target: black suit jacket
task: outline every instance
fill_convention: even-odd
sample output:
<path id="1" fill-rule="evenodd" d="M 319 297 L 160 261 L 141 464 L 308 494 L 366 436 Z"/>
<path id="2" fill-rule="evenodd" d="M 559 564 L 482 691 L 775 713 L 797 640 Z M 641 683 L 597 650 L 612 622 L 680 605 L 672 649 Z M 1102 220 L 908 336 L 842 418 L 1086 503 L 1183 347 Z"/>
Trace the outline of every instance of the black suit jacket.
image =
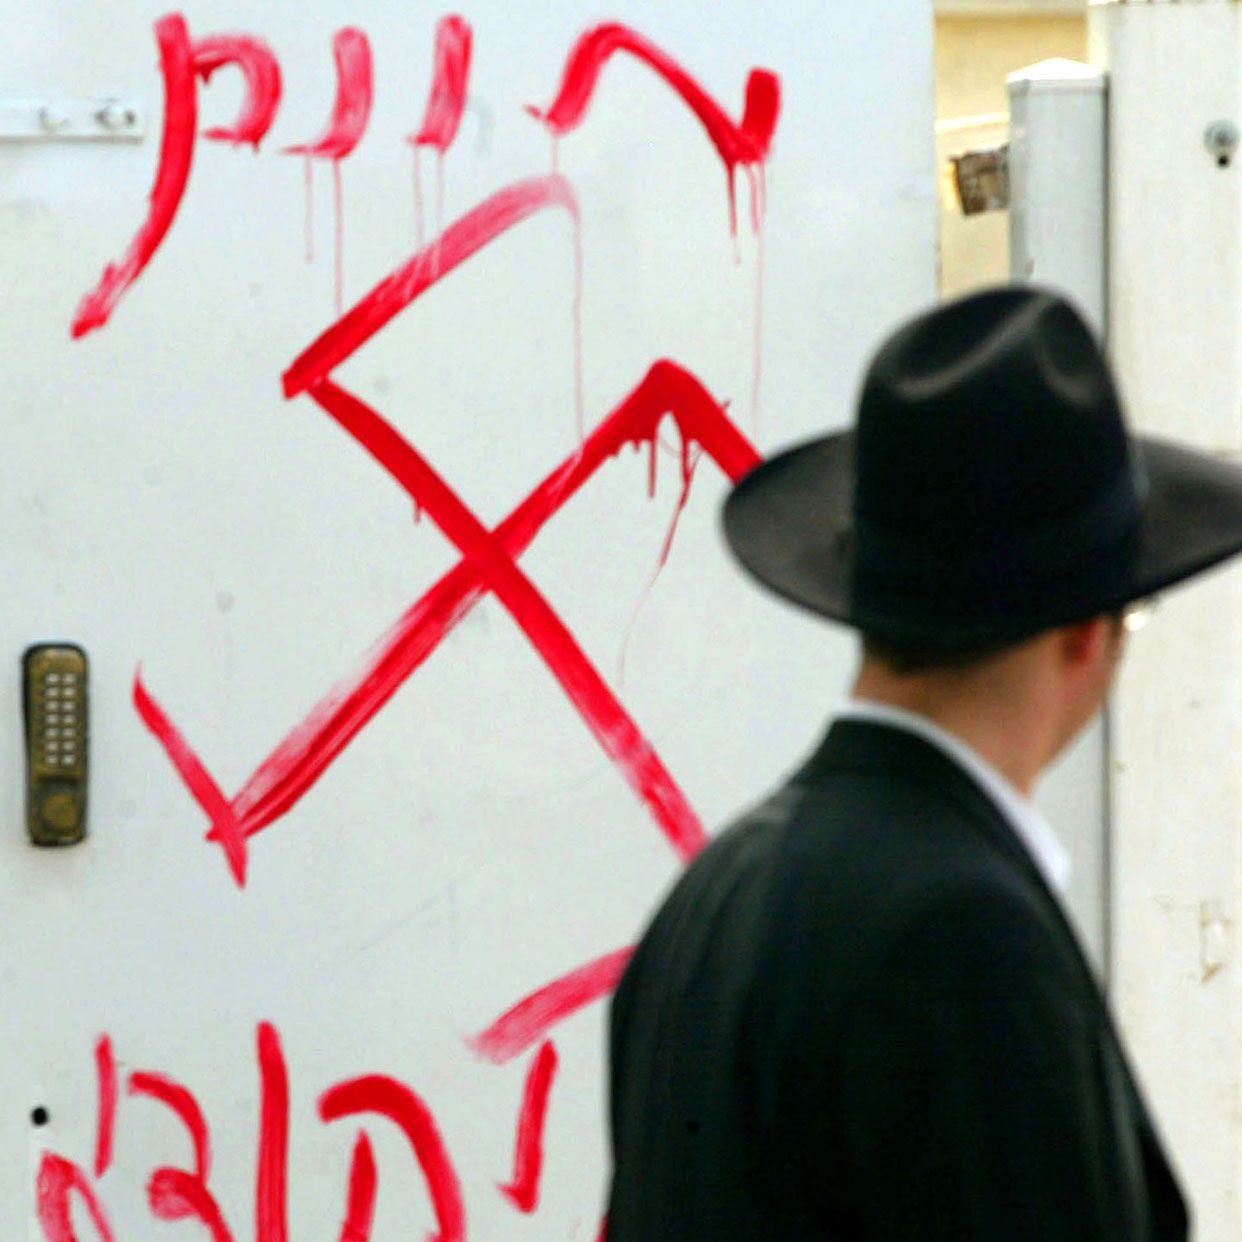
<path id="1" fill-rule="evenodd" d="M 1189 1236 L 1186 1211 L 1095 981 L 1058 903 L 1004 816 L 972 779 L 937 748 L 908 732 L 874 723 L 840 721 L 808 764 L 779 793 L 720 836 L 683 876 L 647 931 L 612 1003 L 610 1036 L 613 1173 L 608 1242 L 803 1242 L 983 1242 L 1181 1242 Z"/>

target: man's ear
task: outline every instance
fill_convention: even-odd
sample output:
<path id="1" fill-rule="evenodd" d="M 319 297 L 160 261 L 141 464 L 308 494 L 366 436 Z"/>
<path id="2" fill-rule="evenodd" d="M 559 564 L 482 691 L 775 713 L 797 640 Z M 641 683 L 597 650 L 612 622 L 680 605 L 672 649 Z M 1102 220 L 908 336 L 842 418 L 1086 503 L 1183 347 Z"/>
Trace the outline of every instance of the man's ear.
<path id="1" fill-rule="evenodd" d="M 1059 630 L 1059 650 L 1065 664 L 1070 667 L 1088 667 L 1103 659 L 1110 650 L 1116 634 L 1117 620 L 1110 616 L 1100 616 L 1067 625 Z"/>

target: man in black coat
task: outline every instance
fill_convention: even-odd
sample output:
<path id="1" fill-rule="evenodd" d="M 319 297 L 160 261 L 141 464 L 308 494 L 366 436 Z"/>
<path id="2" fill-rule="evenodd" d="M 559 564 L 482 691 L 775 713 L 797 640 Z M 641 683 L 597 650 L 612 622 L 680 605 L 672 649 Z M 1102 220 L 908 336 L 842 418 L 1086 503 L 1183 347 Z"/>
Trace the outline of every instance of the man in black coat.
<path id="1" fill-rule="evenodd" d="M 1102 997 L 1061 906 L 1068 859 L 1030 800 L 1035 781 L 1102 706 L 1139 604 L 1242 549 L 1242 470 L 1165 442 L 1127 436 L 1111 377 L 1090 333 L 1067 303 L 1041 290 L 1009 288 L 976 295 L 917 318 L 888 339 L 868 371 L 855 427 L 773 457 L 740 483 L 725 506 L 726 536 L 747 570 L 786 598 L 861 631 L 864 660 L 851 698 L 812 757 L 778 792 L 719 836 L 681 879 L 645 934 L 612 1004 L 610 1103 L 614 1168 L 608 1242 L 914 1242 L 1185 1242 L 1188 1215 Z"/>

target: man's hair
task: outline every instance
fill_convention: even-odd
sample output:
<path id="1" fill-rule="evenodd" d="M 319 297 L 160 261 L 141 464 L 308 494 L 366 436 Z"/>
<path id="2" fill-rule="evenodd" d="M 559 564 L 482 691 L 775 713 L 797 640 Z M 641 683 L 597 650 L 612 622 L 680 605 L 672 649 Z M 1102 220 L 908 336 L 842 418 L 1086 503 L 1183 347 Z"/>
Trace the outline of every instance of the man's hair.
<path id="1" fill-rule="evenodd" d="M 893 673 L 902 676 L 939 672 L 965 673 L 973 670 L 1021 645 L 1028 638 L 998 640 L 962 646 L 935 646 L 890 639 L 864 632 L 860 635 L 864 659 L 880 663 Z"/>

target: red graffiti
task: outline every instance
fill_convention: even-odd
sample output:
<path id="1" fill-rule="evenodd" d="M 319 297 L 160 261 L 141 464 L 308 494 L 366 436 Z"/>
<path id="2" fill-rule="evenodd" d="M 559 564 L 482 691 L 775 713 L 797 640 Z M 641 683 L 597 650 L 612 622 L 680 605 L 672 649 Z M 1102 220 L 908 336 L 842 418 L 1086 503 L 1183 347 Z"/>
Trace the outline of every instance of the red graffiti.
<path id="1" fill-rule="evenodd" d="M 371 47 L 366 34 L 358 28 L 346 27 L 337 32 L 333 39 L 333 54 L 337 79 L 337 88 L 333 108 L 327 125 L 320 137 L 310 142 L 286 147 L 288 153 L 339 161 L 351 154 L 365 133 L 373 103 L 373 72 Z"/>
<path id="2" fill-rule="evenodd" d="M 193 1096 L 186 1088 L 162 1075 L 144 1072 L 132 1074 L 129 1081 L 129 1094 L 139 1096 L 145 1095 L 162 1103 L 178 1117 L 190 1136 L 194 1148 L 196 1177 L 205 1182 L 210 1172 L 210 1143 L 206 1123 L 201 1110 Z"/>
<path id="3" fill-rule="evenodd" d="M 36 1190 L 38 1219 L 47 1242 L 79 1242 L 72 1223 L 72 1202 L 75 1195 L 84 1203 L 100 1239 L 104 1242 L 114 1242 L 114 1236 L 104 1210 L 84 1172 L 78 1166 L 50 1152 L 43 1156 L 38 1174 Z"/>
<path id="4" fill-rule="evenodd" d="M 224 64 L 238 64 L 246 80 L 247 92 L 234 127 L 212 129 L 207 136 L 223 141 L 248 142 L 257 147 L 274 119 L 280 96 L 280 72 L 273 55 L 259 40 L 243 36 L 217 36 L 192 43 L 184 17 L 176 14 L 159 19 L 155 28 L 164 85 L 164 123 L 159 165 L 151 194 L 149 214 L 120 261 L 107 266 L 97 286 L 81 300 L 70 331 L 75 340 L 107 323 L 118 302 L 151 260 L 165 238 L 175 218 L 188 183 L 192 165 L 197 125 L 197 76 L 207 80 Z"/>
<path id="5" fill-rule="evenodd" d="M 287 1242 L 287 1184 L 289 1112 L 289 1079 L 279 1036 L 274 1026 L 265 1022 L 259 1026 L 257 1045 L 261 1079 L 261 1117 L 255 1201 L 256 1242 Z"/>
<path id="6" fill-rule="evenodd" d="M 194 45 L 194 68 L 206 84 L 216 70 L 227 65 L 236 65 L 243 74 L 245 93 L 237 119 L 232 126 L 220 126 L 207 129 L 203 136 L 210 140 L 240 145 L 250 144 L 256 151 L 273 124 L 282 94 L 282 77 L 279 64 L 272 50 L 265 42 L 252 36 L 234 35 L 205 37 Z"/>
<path id="7" fill-rule="evenodd" d="M 494 194 L 448 227 L 437 241 L 419 252 L 376 286 L 294 360 L 282 378 L 286 398 L 301 394 L 325 377 L 421 295 L 492 242 L 540 210 L 559 206 L 577 221 L 578 203 L 571 187 L 563 178 L 555 175 L 520 181 Z"/>
<path id="8" fill-rule="evenodd" d="M 369 1242 L 373 1223 L 377 1185 L 377 1174 L 373 1149 L 366 1132 L 360 1132 L 355 1144 L 348 1185 L 347 1209 L 340 1236 L 340 1242 Z"/>
<path id="9" fill-rule="evenodd" d="M 433 1113 L 421 1097 L 404 1084 L 386 1075 L 365 1075 L 344 1081 L 321 1093 L 318 1110 L 324 1124 L 349 1117 L 380 1116 L 394 1123 L 403 1133 L 424 1176 L 439 1229 L 432 1242 L 465 1242 L 466 1216 L 459 1179 Z M 210 1133 L 206 1117 L 191 1089 L 164 1075 L 143 1071 L 129 1076 L 129 1096 L 153 1099 L 169 1109 L 184 1126 L 194 1151 L 194 1171 L 165 1166 L 155 1170 L 147 1185 L 147 1201 L 154 1218 L 166 1221 L 194 1220 L 205 1225 L 213 1242 L 234 1242 L 224 1212 L 208 1188 L 211 1159 Z M 261 1023 L 257 1032 L 257 1057 L 260 1075 L 260 1132 L 255 1189 L 255 1242 L 286 1242 L 288 1235 L 288 1173 L 290 1082 L 279 1034 L 271 1023 Z M 36 1188 L 37 1216 L 47 1242 L 79 1242 L 72 1220 L 75 1198 L 85 1206 L 102 1242 L 115 1242 L 106 1211 L 87 1173 L 61 1155 L 47 1151 L 41 1161 Z M 359 1133 L 352 1156 L 341 1242 L 370 1242 L 378 1179 L 373 1147 L 365 1130 Z M 95 1068 L 102 1084 L 113 1072 L 97 1055 Z M 112 1048 L 105 1035 L 96 1046 Z M 101 1102 L 100 1129 L 106 1108 Z"/>
<path id="10" fill-rule="evenodd" d="M 94 1171 L 97 1178 L 103 1176 L 110 1166 L 112 1161 L 118 1090 L 117 1071 L 110 1039 L 106 1035 L 97 1041 L 95 1053 L 98 1087 L 98 1119 Z"/>
<path id="11" fill-rule="evenodd" d="M 461 1242 L 465 1237 L 465 1210 L 458 1178 L 433 1116 L 422 1100 L 406 1086 L 387 1076 L 373 1075 L 345 1082 L 324 1093 L 319 1102 L 320 1115 L 325 1122 L 369 1113 L 384 1116 L 399 1127 L 409 1142 L 426 1180 L 440 1231 L 431 1242 Z"/>
<path id="12" fill-rule="evenodd" d="M 256 771 L 230 803 L 225 801 L 180 733 L 157 706 L 140 678 L 135 681 L 135 704 L 213 825 L 207 837 L 235 851 L 238 824 L 246 839 L 263 830 L 291 808 L 483 594 L 485 587 L 476 567 L 465 561 L 443 577 L 381 638 L 360 673 L 335 687 Z M 657 362 L 643 381 L 559 468 L 546 478 L 491 535 L 511 558 L 520 555 L 544 525 L 604 463 L 629 444 L 651 444 L 666 413 L 674 418 L 685 444 L 696 442 L 731 478 L 738 478 L 758 462 L 758 455 L 696 379 L 673 362 Z M 683 858 L 692 855 L 706 837 L 669 778 L 642 792 L 662 828 Z M 610 746 L 628 740 L 635 748 L 624 753 L 627 764 L 626 774 L 633 784 L 655 770 L 653 755 L 627 731 L 625 737 L 609 739 Z M 232 870 L 244 883 L 245 866 Z"/>
<path id="13" fill-rule="evenodd" d="M 583 423 L 580 334 L 581 256 L 579 205 L 572 186 L 555 172 L 508 185 L 463 214 L 343 314 L 340 164 L 363 138 L 373 105 L 373 56 L 365 33 L 348 27 L 333 38 L 337 90 L 327 128 L 314 140 L 284 149 L 305 158 L 308 183 L 313 159 L 333 161 L 337 212 L 337 318 L 288 368 L 281 379 L 286 398 L 306 394 L 380 466 L 456 547 L 461 559 L 389 628 L 356 672 L 339 682 L 262 762 L 233 798 L 227 796 L 137 672 L 133 690 L 134 706 L 211 824 L 206 838 L 220 845 L 236 884 L 247 883 L 249 839 L 285 815 L 482 597 L 492 595 L 509 612 L 590 731 L 682 862 L 692 859 L 708 840 L 701 822 L 659 756 L 548 601 L 519 567 L 518 560 L 550 519 L 627 445 L 650 451 L 648 491 L 654 497 L 660 426 L 670 416 L 681 437 L 680 492 L 659 559 L 666 562 L 702 454 L 735 481 L 759 463 L 759 455 L 697 378 L 673 362 L 661 359 L 588 436 Z M 525 220 L 549 207 L 564 209 L 573 226 L 575 390 L 579 445 L 499 523 L 489 530 L 427 458 L 384 417 L 335 380 L 335 370 L 433 286 Z M 258 147 L 274 121 L 281 94 L 280 67 L 267 45 L 247 35 L 212 36 L 191 43 L 184 19 L 174 14 L 155 25 L 166 95 L 163 141 L 149 215 L 120 262 L 106 269 L 98 287 L 83 300 L 72 328 L 75 338 L 101 326 L 162 243 L 178 211 L 190 175 L 197 127 L 198 81 L 231 64 L 243 74 L 246 94 L 234 125 L 207 130 L 208 139 Z M 585 33 L 570 52 L 558 93 L 546 110 L 529 109 L 557 139 L 583 122 L 607 60 L 624 51 L 653 69 L 679 95 L 706 132 L 727 172 L 731 230 L 736 235 L 735 177 L 740 166 L 751 181 L 752 226 L 762 242 L 764 172 L 780 110 L 780 81 L 766 69 L 750 71 L 741 121 L 735 121 L 670 55 L 625 25 L 607 24 Z M 516 1210 L 530 1214 L 539 1204 L 547 1116 L 559 1058 L 548 1031 L 614 990 L 634 950 L 625 947 L 579 967 L 519 1000 L 469 1043 L 478 1055 L 499 1065 L 539 1044 L 526 1076 L 510 1177 L 499 1189 Z M 382 1115 L 403 1131 L 424 1179 L 439 1229 L 433 1242 L 465 1242 L 466 1210 L 457 1173 L 431 1111 L 410 1086 L 373 1073 L 329 1087 L 318 1100 L 321 1120 Z M 178 1116 L 193 1145 L 194 1170 L 158 1167 L 148 1183 L 148 1205 L 157 1219 L 200 1221 L 215 1242 L 233 1242 L 223 1212 L 208 1188 L 211 1148 L 206 1118 L 188 1089 L 160 1074 L 137 1073 L 129 1079 L 130 1094 L 155 1099 Z M 254 1197 L 256 1242 L 288 1242 L 290 1082 L 278 1031 L 264 1022 L 257 1032 L 260 1118 Z M 421 126 L 407 141 L 436 149 L 441 164 L 460 127 L 469 81 L 473 33 L 465 19 L 452 14 L 437 24 L 433 78 Z M 49 1242 L 76 1242 L 69 1213 L 75 1195 L 86 1206 L 101 1237 L 112 1242 L 106 1217 L 83 1170 L 49 1152 L 39 1173 L 39 1218 Z M 350 1160 L 340 1242 L 370 1242 L 379 1179 L 368 1132 L 360 1130 Z M 106 1036 L 95 1046 L 100 1099 L 94 1173 L 101 1177 L 111 1164 L 117 1107 L 116 1065 Z M 758 391 L 759 317 L 756 313 L 755 387 Z M 761 249 L 756 302 L 763 296 Z"/>
<path id="14" fill-rule="evenodd" d="M 513 1180 L 501 1187 L 502 1192 L 523 1213 L 534 1213 L 539 1199 L 539 1185 L 543 1161 L 543 1139 L 549 1098 L 558 1063 L 556 1047 L 550 1040 L 541 1045 L 526 1079 L 515 1149 Z"/>
<path id="15" fill-rule="evenodd" d="M 138 678 L 134 688 L 135 705 L 212 823 L 208 838 L 222 843 L 237 882 L 245 883 L 245 841 L 288 810 L 478 598 L 483 588 L 495 591 L 527 633 L 598 740 L 639 795 L 681 857 L 690 858 L 707 839 L 701 825 L 667 770 L 553 611 L 516 567 L 515 559 L 543 525 L 602 464 L 629 443 L 655 445 L 658 424 L 671 413 L 683 436 L 683 506 L 692 475 L 691 444 L 697 442 L 734 479 L 758 464 L 759 457 L 697 380 L 670 362 L 657 363 L 642 384 L 495 532 L 487 532 L 432 467 L 375 412 L 325 377 L 435 283 L 527 216 L 548 206 L 560 206 L 576 216 L 576 200 L 564 179 L 554 175 L 515 184 L 497 193 L 447 229 L 439 242 L 422 250 L 374 288 L 293 362 L 283 377 L 287 396 L 307 391 L 404 486 L 421 510 L 426 508 L 463 553 L 463 563 L 432 588 L 382 640 L 361 676 L 336 688 L 264 762 L 232 801 L 227 801 L 189 745 Z"/>
<path id="16" fill-rule="evenodd" d="M 577 127 L 585 118 L 605 62 L 623 50 L 649 66 L 672 87 L 699 120 L 725 166 L 728 181 L 731 228 L 736 232 L 736 217 L 734 180 L 736 167 L 760 167 L 768 157 L 780 110 L 780 79 L 769 70 L 753 69 L 747 80 L 744 109 L 740 123 L 734 122 L 717 102 L 671 56 L 643 36 L 623 24 L 611 23 L 598 26 L 581 36 L 569 54 L 557 96 L 545 110 L 530 106 L 527 111 L 543 122 L 557 138 Z"/>
<path id="17" fill-rule="evenodd" d="M 238 886 L 244 885 L 246 876 L 246 853 L 245 836 L 225 796 L 199 759 L 157 703 L 145 692 L 140 669 L 135 678 L 133 700 L 138 714 L 146 725 L 160 740 L 167 754 L 195 799 L 206 811 L 213 824 L 211 838 L 220 842 Z"/>
<path id="18" fill-rule="evenodd" d="M 373 70 L 370 43 L 365 33 L 355 27 L 347 27 L 337 32 L 332 42 L 337 81 L 337 87 L 333 109 L 326 128 L 317 140 L 284 148 L 287 153 L 304 155 L 305 159 L 305 184 L 307 199 L 307 253 L 311 253 L 311 225 L 312 159 L 331 159 L 333 166 L 335 245 L 335 281 L 337 314 L 343 305 L 344 246 L 343 193 L 340 162 L 353 152 L 366 130 L 373 103 Z"/>
<path id="19" fill-rule="evenodd" d="M 129 1077 L 130 1096 L 147 1096 L 165 1105 L 177 1116 L 191 1138 L 195 1161 L 195 1172 L 167 1166 L 155 1170 L 148 1184 L 148 1201 L 154 1216 L 168 1222 L 194 1218 L 207 1226 L 214 1242 L 234 1242 L 219 1207 L 208 1187 L 211 1160 L 209 1131 L 201 1107 L 188 1089 L 163 1075 L 139 1071 Z"/>
<path id="20" fill-rule="evenodd" d="M 219 1206 L 200 1178 L 181 1169 L 165 1167 L 155 1171 L 148 1185 L 148 1202 L 155 1218 L 166 1221 L 195 1220 L 206 1225 L 213 1242 L 233 1242 L 233 1237 L 226 1224 Z"/>
<path id="21" fill-rule="evenodd" d="M 513 1006 L 484 1031 L 469 1042 L 471 1046 L 480 1056 L 500 1065 L 520 1054 L 542 1038 L 549 1029 L 589 1004 L 610 994 L 616 987 L 633 953 L 632 947 L 615 951 L 584 965 L 541 988 Z"/>
<path id="22" fill-rule="evenodd" d="M 415 146 L 433 146 L 443 155 L 452 144 L 457 134 L 465 107 L 472 51 L 472 31 L 468 22 L 459 15 L 448 15 L 438 20 L 436 32 L 433 79 L 420 129 L 408 139 Z"/>
<path id="23" fill-rule="evenodd" d="M 421 147 L 430 146 L 437 150 L 436 173 L 435 232 L 441 232 L 444 212 L 444 168 L 446 152 L 456 137 L 466 104 L 472 49 L 472 29 L 461 16 L 451 15 L 440 19 L 436 31 L 433 77 L 421 127 L 407 139 L 413 147 L 413 182 L 417 248 L 421 250 L 423 245 L 423 198 L 419 155 Z"/>

